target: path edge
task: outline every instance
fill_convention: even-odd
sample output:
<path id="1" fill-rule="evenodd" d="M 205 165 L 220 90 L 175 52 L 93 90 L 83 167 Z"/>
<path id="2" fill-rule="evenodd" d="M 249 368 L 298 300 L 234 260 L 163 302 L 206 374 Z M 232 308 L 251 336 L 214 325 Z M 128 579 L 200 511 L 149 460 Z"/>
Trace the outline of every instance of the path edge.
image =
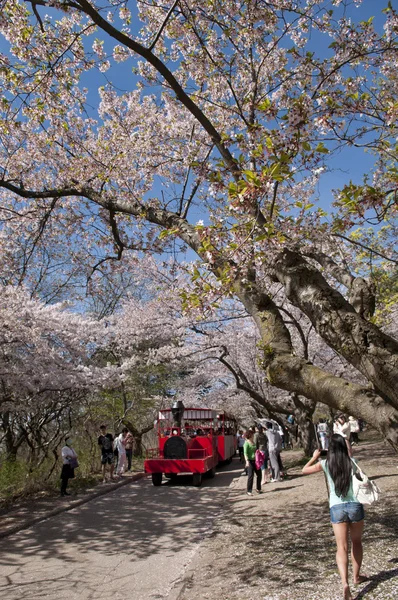
<path id="1" fill-rule="evenodd" d="M 144 478 L 148 475 L 143 472 L 139 472 L 134 475 L 112 485 L 111 486 L 107 485 L 86 496 L 76 500 L 72 500 L 67 504 L 62 505 L 38 517 L 29 519 L 19 524 L 7 528 L 3 531 L 0 531 L 0 539 L 3 539 L 11 535 L 19 532 L 64 512 L 66 512 L 83 505 L 98 497 L 105 495 L 119 488 Z"/>

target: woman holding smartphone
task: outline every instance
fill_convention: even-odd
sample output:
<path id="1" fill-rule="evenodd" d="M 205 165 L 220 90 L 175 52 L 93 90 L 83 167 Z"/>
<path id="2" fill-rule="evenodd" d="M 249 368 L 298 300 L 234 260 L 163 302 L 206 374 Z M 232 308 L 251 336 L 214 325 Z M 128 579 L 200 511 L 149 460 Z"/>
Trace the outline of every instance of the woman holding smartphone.
<path id="1" fill-rule="evenodd" d="M 349 536 L 351 539 L 352 547 L 351 552 L 354 584 L 359 584 L 366 580 L 366 577 L 360 575 L 363 554 L 362 541 L 362 536 L 364 524 L 364 509 L 362 504 L 358 502 L 353 492 L 352 477 L 356 470 L 356 463 L 351 457 L 345 440 L 340 434 L 335 434 L 331 437 L 327 457 L 317 462 L 322 453 L 320 449 L 315 450 L 312 457 L 302 470 L 303 474 L 310 474 L 324 471 L 329 489 L 330 518 L 334 533 L 337 547 L 336 560 L 343 587 L 343 600 L 353 600 L 348 581 L 348 552 Z"/>

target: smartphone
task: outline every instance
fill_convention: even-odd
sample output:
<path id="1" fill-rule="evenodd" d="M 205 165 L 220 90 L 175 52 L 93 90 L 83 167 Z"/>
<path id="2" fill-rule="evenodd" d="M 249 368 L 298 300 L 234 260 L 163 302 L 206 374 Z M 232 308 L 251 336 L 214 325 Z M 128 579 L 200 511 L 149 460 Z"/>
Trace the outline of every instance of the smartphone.
<path id="1" fill-rule="evenodd" d="M 317 442 L 318 448 L 319 449 L 321 450 L 320 457 L 324 457 L 327 456 L 328 451 L 326 450 L 321 449 L 321 445 L 316 425 L 314 424 L 315 437 Z"/>

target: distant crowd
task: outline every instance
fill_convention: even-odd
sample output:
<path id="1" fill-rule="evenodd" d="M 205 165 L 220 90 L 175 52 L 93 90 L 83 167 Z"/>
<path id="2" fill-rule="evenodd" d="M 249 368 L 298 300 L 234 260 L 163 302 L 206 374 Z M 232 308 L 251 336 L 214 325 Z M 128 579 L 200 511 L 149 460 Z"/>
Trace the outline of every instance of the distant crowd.
<path id="1" fill-rule="evenodd" d="M 100 425 L 100 434 L 97 441 L 100 450 L 102 474 L 102 480 L 105 484 L 108 480 L 114 481 L 123 476 L 124 472 L 131 471 L 134 439 L 132 434 L 125 426 L 120 433 L 114 435 L 107 430 L 107 425 Z M 69 496 L 67 489 L 69 480 L 75 477 L 75 469 L 79 466 L 76 452 L 73 447 L 73 440 L 70 435 L 65 438 L 65 445 L 62 449 L 62 456 L 63 464 L 61 474 L 61 496 Z"/>
<path id="2" fill-rule="evenodd" d="M 237 434 L 237 442 L 240 460 L 246 465 L 242 474 L 248 476 L 246 493 L 251 497 L 253 494 L 253 488 L 254 476 L 256 476 L 256 489 L 257 493 L 262 493 L 262 486 L 269 482 L 278 482 L 283 480 L 284 475 L 284 471 L 280 453 L 284 444 L 284 431 L 279 425 L 273 422 L 267 422 L 264 427 L 261 423 L 249 428 L 245 433 L 240 429 Z"/>
<path id="3" fill-rule="evenodd" d="M 249 496 L 253 495 L 254 476 L 256 478 L 256 493 L 262 493 L 262 486 L 269 482 L 281 482 L 284 477 L 284 469 L 281 457 L 281 450 L 291 444 L 287 430 L 274 421 L 267 421 L 263 424 L 259 423 L 248 428 L 246 432 L 239 430 L 237 434 L 237 443 L 240 461 L 245 464 L 243 474 L 248 476 L 246 492 Z M 321 419 L 315 426 L 318 447 L 323 451 L 327 451 L 332 433 L 341 435 L 351 445 L 359 444 L 359 434 L 363 427 L 364 423 L 352 416 L 347 417 L 343 414 L 338 414 L 334 422 Z M 288 420 L 289 424 L 294 425 L 294 417 L 290 416 Z"/>
<path id="4" fill-rule="evenodd" d="M 345 439 L 352 445 L 355 445 L 359 443 L 359 434 L 362 430 L 364 425 L 363 421 L 359 420 L 352 416 L 347 417 L 343 414 L 339 414 L 333 423 L 324 419 L 320 419 L 316 427 L 317 436 L 320 448 L 323 450 L 328 450 L 329 446 L 329 441 L 332 433 L 341 435 Z"/>

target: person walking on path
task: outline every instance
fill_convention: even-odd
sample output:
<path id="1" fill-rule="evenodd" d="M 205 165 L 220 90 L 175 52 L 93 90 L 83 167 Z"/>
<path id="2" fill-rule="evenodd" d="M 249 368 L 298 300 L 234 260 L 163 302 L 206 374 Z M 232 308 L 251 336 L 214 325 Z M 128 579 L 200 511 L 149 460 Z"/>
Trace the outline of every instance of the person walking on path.
<path id="1" fill-rule="evenodd" d="M 328 426 L 324 419 L 320 419 L 318 424 L 317 427 L 317 433 L 321 447 L 324 450 L 328 450 L 329 442 L 329 431 Z"/>
<path id="2" fill-rule="evenodd" d="M 132 434 L 126 427 L 123 431 L 124 432 L 126 428 L 126 431 L 127 431 L 124 443 L 125 443 L 126 456 L 127 462 L 127 471 L 131 471 L 132 465 L 132 461 L 133 447 L 134 439 Z"/>
<path id="3" fill-rule="evenodd" d="M 252 496 L 252 490 L 253 486 L 254 474 L 256 474 L 256 485 L 257 493 L 261 493 L 261 469 L 256 468 L 255 460 L 256 446 L 253 440 L 254 433 L 249 430 L 245 434 L 246 440 L 244 446 L 244 451 L 245 463 L 247 470 L 248 474 L 247 485 L 247 495 Z"/>
<path id="4" fill-rule="evenodd" d="M 114 441 L 114 447 L 116 452 L 117 449 L 118 456 L 118 460 L 116 470 L 116 475 L 121 477 L 125 471 L 126 459 L 125 439 L 128 432 L 127 428 L 123 428 L 122 432 L 116 437 Z"/>
<path id="5" fill-rule="evenodd" d="M 349 421 L 350 429 L 350 441 L 351 445 L 357 444 L 359 443 L 359 439 L 358 434 L 360 429 L 358 420 L 354 417 L 353 416 L 349 416 L 348 423 Z"/>
<path id="6" fill-rule="evenodd" d="M 77 454 L 72 447 L 73 440 L 69 435 L 65 439 L 65 445 L 62 449 L 61 452 L 63 463 L 61 474 L 61 488 L 60 492 L 62 497 L 70 495 L 67 491 L 68 482 L 75 477 L 74 470 L 78 465 L 77 458 Z"/>
<path id="7" fill-rule="evenodd" d="M 269 458 L 268 447 L 268 443 L 267 438 L 264 432 L 262 424 L 258 424 L 257 431 L 254 436 L 253 440 L 257 450 L 263 453 L 263 462 L 261 466 L 262 478 L 262 485 L 267 484 L 267 479 L 266 475 L 267 471 Z"/>
<path id="8" fill-rule="evenodd" d="M 272 481 L 277 482 L 281 481 L 281 470 L 280 466 L 281 464 L 280 453 L 282 446 L 282 441 L 279 432 L 275 431 L 271 422 L 268 422 L 267 425 L 266 435 L 268 440 L 268 448 L 269 456 L 272 472 Z"/>
<path id="9" fill-rule="evenodd" d="M 360 575 L 363 555 L 362 538 L 364 523 L 364 506 L 356 500 L 353 491 L 352 478 L 357 469 L 356 462 L 351 458 L 345 438 L 337 433 L 331 437 L 327 458 L 316 463 L 320 456 L 321 450 L 315 450 L 312 457 L 302 470 L 305 475 L 324 471 L 329 491 L 330 518 L 334 533 L 337 547 L 336 560 L 343 588 L 343 600 L 353 600 L 348 580 L 348 551 L 349 537 L 351 537 L 352 547 L 351 551 L 354 585 L 366 581 L 366 577 Z"/>
<path id="10" fill-rule="evenodd" d="M 334 434 L 338 434 L 345 438 L 349 440 L 351 428 L 349 423 L 346 418 L 344 414 L 340 414 L 336 419 L 333 426 L 333 432 Z"/>
<path id="11" fill-rule="evenodd" d="M 239 430 L 237 436 L 237 444 L 238 448 L 239 460 L 240 462 L 244 462 L 244 458 L 243 449 L 245 441 L 245 438 L 242 430 Z"/>
<path id="12" fill-rule="evenodd" d="M 103 483 L 106 483 L 106 465 L 109 465 L 110 469 L 110 478 L 113 479 L 114 467 L 114 458 L 113 443 L 114 439 L 112 434 L 107 431 L 107 425 L 100 425 L 100 435 L 98 438 L 98 444 L 101 450 L 101 461 L 102 469 Z"/>

